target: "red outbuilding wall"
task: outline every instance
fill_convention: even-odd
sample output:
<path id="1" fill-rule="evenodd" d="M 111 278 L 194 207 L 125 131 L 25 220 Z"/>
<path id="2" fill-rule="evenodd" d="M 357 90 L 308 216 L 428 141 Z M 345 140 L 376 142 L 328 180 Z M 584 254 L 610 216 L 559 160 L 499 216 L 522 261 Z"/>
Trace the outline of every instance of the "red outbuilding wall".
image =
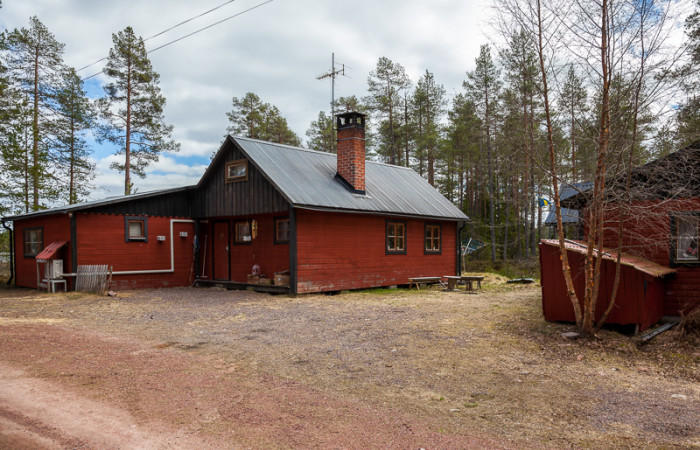
<path id="1" fill-rule="evenodd" d="M 171 266 L 171 239 L 174 251 L 174 272 L 120 275 L 114 274 L 111 285 L 115 289 L 128 289 L 182 286 L 190 285 L 194 278 L 193 252 L 194 236 L 194 223 L 174 222 L 172 237 L 170 231 L 171 217 L 147 217 L 147 242 L 125 242 L 125 216 L 108 214 L 90 214 L 78 213 L 76 217 L 78 265 L 112 264 L 114 272 L 127 271 L 140 271 L 169 270 Z M 165 236 L 166 241 L 158 241 L 157 236 Z M 188 237 L 180 237 L 180 232 L 186 232 Z"/>
<path id="2" fill-rule="evenodd" d="M 664 314 L 664 279 L 651 276 L 628 266 L 621 266 L 620 283 L 614 307 L 605 323 L 622 324 L 639 324 L 642 331 L 659 321 Z M 540 258 L 543 313 L 546 321 L 556 321 L 575 322 L 573 307 L 568 296 L 561 264 L 559 247 L 540 243 Z M 599 320 L 609 303 L 609 299 L 612 292 L 615 275 L 615 262 L 604 259 L 601 265 L 601 282 L 596 310 L 596 320 Z M 582 306 L 585 285 L 584 267 L 585 255 L 572 251 L 567 252 L 572 274 L 572 279 L 577 296 Z"/>
<path id="3" fill-rule="evenodd" d="M 305 293 L 408 284 L 408 277 L 456 275 L 456 234 L 457 226 L 455 222 L 441 222 L 442 237 L 441 254 L 424 254 L 424 224 L 440 222 L 415 219 L 390 219 L 406 221 L 407 229 L 406 254 L 386 254 L 386 217 L 360 214 L 349 214 L 298 210 L 296 214 L 297 222 L 297 293 Z"/>
<path id="4" fill-rule="evenodd" d="M 37 276 L 36 261 L 33 256 L 24 257 L 24 229 L 40 227 L 43 228 L 43 241 L 44 247 L 54 241 L 62 240 L 66 241 L 70 241 L 70 220 L 68 216 L 64 214 L 58 214 L 54 215 L 44 216 L 21 220 L 14 221 L 15 251 L 15 278 L 17 286 L 36 288 Z M 70 244 L 68 244 L 59 251 L 56 258 L 64 260 L 64 272 L 71 273 L 73 269 L 70 264 L 71 259 Z"/>
<path id="5" fill-rule="evenodd" d="M 677 199 L 671 200 L 640 202 L 635 204 L 626 212 L 623 230 L 623 252 L 640 256 L 667 267 L 672 265 L 670 252 L 673 246 L 673 237 L 671 231 L 671 213 L 700 212 L 700 199 Z M 679 264 L 675 266 L 676 274 L 664 279 L 664 315 L 679 315 L 700 306 L 700 264 L 694 264 Z M 612 205 L 606 212 L 605 223 L 604 246 L 610 248 L 618 248 L 619 214 Z M 585 235 L 589 231 L 585 226 Z"/>

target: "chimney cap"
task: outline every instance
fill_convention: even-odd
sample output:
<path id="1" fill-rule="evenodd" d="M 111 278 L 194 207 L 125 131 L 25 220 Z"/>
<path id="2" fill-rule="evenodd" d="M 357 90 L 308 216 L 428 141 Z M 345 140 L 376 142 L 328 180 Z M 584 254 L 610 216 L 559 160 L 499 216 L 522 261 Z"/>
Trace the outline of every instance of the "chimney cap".
<path id="1" fill-rule="evenodd" d="M 338 130 L 349 128 L 356 128 L 365 129 L 365 119 L 366 115 L 355 111 L 347 112 L 336 115 L 337 127 Z"/>

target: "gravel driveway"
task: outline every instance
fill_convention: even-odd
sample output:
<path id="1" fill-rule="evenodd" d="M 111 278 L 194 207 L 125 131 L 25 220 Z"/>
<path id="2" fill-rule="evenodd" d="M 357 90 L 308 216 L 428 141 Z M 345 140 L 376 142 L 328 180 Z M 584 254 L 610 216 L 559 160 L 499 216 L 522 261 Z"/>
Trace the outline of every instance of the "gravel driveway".
<path id="1" fill-rule="evenodd" d="M 573 342 L 560 337 L 570 326 L 543 322 L 538 286 L 509 286 L 494 278 L 479 294 L 451 293 L 435 289 L 426 291 L 382 290 L 292 298 L 244 291 L 188 288 L 120 292 L 115 299 L 73 293 L 49 295 L 28 291 L 5 291 L 0 310 L 0 360 L 24 374 L 18 377 L 48 382 L 88 399 L 121 409 L 145 424 L 144 433 L 163 432 L 152 442 L 172 444 L 186 438 L 215 446 L 223 439 L 245 446 L 300 447 L 461 447 L 469 445 L 496 447 L 550 446 L 685 447 L 700 445 L 700 355 L 696 346 L 672 345 L 670 336 L 639 349 L 631 338 L 612 332 L 602 332 L 600 340 Z"/>

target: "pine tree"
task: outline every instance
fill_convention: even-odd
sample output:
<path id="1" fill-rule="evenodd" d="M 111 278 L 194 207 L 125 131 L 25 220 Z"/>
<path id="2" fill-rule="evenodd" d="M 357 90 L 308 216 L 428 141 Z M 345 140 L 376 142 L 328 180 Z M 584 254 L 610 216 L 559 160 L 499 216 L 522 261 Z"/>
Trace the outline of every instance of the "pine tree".
<path id="1" fill-rule="evenodd" d="M 489 221 L 491 240 L 491 260 L 495 262 L 496 256 L 495 203 L 494 154 L 492 142 L 495 131 L 496 119 L 496 111 L 498 104 L 498 98 L 501 86 L 500 73 L 491 56 L 490 47 L 483 44 L 480 49 L 480 53 L 476 60 L 476 68 L 471 72 L 467 73 L 468 80 L 463 82 L 467 95 L 473 102 L 477 109 L 477 113 L 481 119 L 487 154 L 487 166 L 489 206 Z"/>
<path id="2" fill-rule="evenodd" d="M 325 114 L 326 113 L 320 110 L 317 120 L 311 122 L 309 129 L 305 132 L 308 138 L 306 146 L 310 149 L 331 153 L 335 153 L 335 146 L 334 119 Z"/>
<path id="3" fill-rule="evenodd" d="M 420 135 L 418 139 L 418 157 L 422 163 L 423 157 L 427 164 L 427 177 L 428 181 L 431 185 L 435 185 L 435 160 L 438 149 L 438 142 L 440 138 L 440 124 L 441 120 L 444 115 L 447 102 L 445 87 L 436 83 L 433 74 L 427 70 L 419 80 L 413 96 L 413 100 L 414 108 L 419 111 L 418 117 L 419 123 Z"/>
<path id="4" fill-rule="evenodd" d="M 276 106 L 263 102 L 255 93 L 249 92 L 240 98 L 232 97 L 232 111 L 225 113 L 231 124 L 228 129 L 229 133 L 266 141 L 296 146 L 301 145 L 301 139 L 290 129 L 286 120 Z"/>
<path id="5" fill-rule="evenodd" d="M 180 146 L 171 139 L 173 127 L 164 122 L 163 112 L 166 101 L 159 88 L 159 74 L 153 70 L 142 38 L 136 36 L 131 26 L 125 29 L 112 36 L 114 46 L 110 51 L 104 73 L 113 80 L 104 87 L 105 96 L 98 101 L 101 116 L 106 122 L 105 126 L 100 127 L 99 140 L 110 142 L 118 146 L 117 155 L 124 155 L 124 162 L 114 162 L 110 167 L 125 173 L 125 195 L 131 194 L 133 189 L 132 173 L 142 178 L 146 176 L 145 170 L 152 163 L 158 161 L 160 153 L 167 151 L 176 152 Z"/>
<path id="6" fill-rule="evenodd" d="M 578 143 L 578 138 L 582 133 L 581 129 L 585 127 L 584 119 L 587 113 L 587 93 L 582 80 L 576 73 L 572 65 L 569 65 L 569 69 L 567 73 L 567 77 L 562 88 L 559 104 L 561 111 L 563 117 L 567 119 L 569 131 L 569 143 L 571 151 L 571 181 L 575 183 L 580 180 L 577 174 L 577 165 L 576 150 Z"/>
<path id="7" fill-rule="evenodd" d="M 56 107 L 55 91 L 60 79 L 61 72 L 64 67 L 62 57 L 64 47 L 36 17 L 31 17 L 29 29 L 12 30 L 7 37 L 7 71 L 16 88 L 15 99 L 27 106 L 23 113 L 30 113 L 31 121 L 27 124 L 25 114 L 18 115 L 15 124 L 16 140 L 14 144 L 14 152 L 29 151 L 29 161 L 23 161 L 15 166 L 11 160 L 5 160 L 5 164 L 10 166 L 11 172 L 22 173 L 27 179 L 25 196 L 25 209 L 38 210 L 43 206 L 43 201 L 55 201 L 57 193 L 49 165 L 49 139 Z M 30 130 L 21 129 L 29 125 Z M 24 147 L 28 142 L 29 148 Z"/>
<path id="8" fill-rule="evenodd" d="M 403 66 L 385 57 L 380 57 L 375 70 L 371 71 L 368 77 L 368 87 L 369 95 L 365 100 L 370 110 L 378 114 L 379 155 L 392 164 L 400 164 L 401 156 L 397 143 L 398 139 L 399 121 L 400 116 L 397 112 L 401 109 L 402 92 L 410 87 L 410 80 Z"/>
<path id="9" fill-rule="evenodd" d="M 55 163 L 60 170 L 59 177 L 62 185 L 66 185 L 67 189 L 61 190 L 63 200 L 70 204 L 74 204 L 87 197 L 92 188 L 90 183 L 94 177 L 95 166 L 90 160 L 91 151 L 86 142 L 84 136 L 87 131 L 93 127 L 96 113 L 83 88 L 83 83 L 73 68 L 66 70 L 63 76 L 63 83 L 57 93 L 56 99 L 58 104 L 58 118 L 55 129 L 56 137 L 55 143 L 56 155 Z"/>

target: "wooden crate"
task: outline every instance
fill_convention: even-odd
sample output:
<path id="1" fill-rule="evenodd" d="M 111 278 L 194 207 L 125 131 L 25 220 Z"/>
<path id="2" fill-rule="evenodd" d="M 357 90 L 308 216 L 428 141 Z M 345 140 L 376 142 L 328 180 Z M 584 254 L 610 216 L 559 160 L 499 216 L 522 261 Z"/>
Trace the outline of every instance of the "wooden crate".
<path id="1" fill-rule="evenodd" d="M 290 280 L 290 276 L 287 274 L 275 274 L 274 279 L 274 285 L 283 286 L 289 286 Z"/>

